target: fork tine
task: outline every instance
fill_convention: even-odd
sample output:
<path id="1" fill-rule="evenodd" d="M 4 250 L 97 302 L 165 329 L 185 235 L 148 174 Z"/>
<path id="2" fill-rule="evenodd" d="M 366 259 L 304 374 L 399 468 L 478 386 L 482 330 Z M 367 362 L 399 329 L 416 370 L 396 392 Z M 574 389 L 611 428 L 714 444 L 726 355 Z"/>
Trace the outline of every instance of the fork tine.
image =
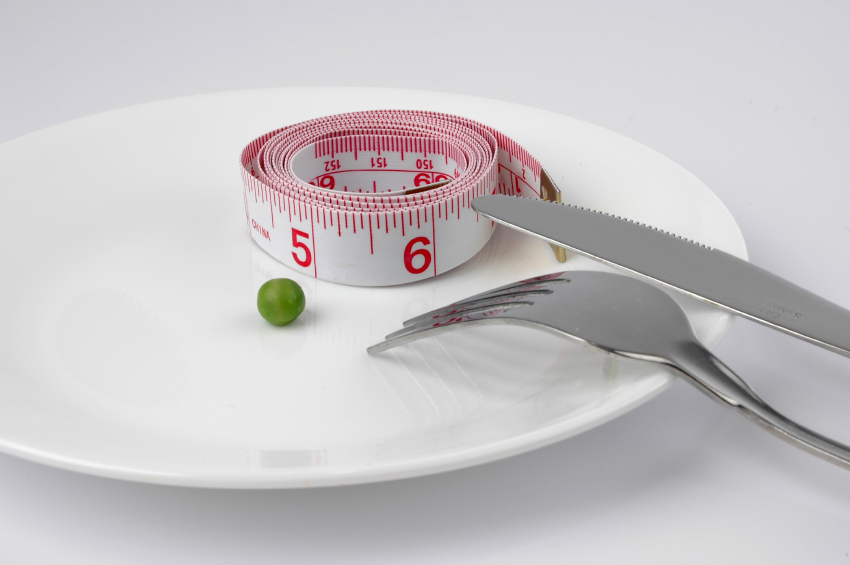
<path id="1" fill-rule="evenodd" d="M 567 272 L 559 272 L 519 281 L 480 293 L 443 307 L 439 308 L 404 321 L 402 325 L 406 327 L 419 324 L 424 321 L 438 318 L 450 314 L 453 310 L 459 311 L 461 307 L 471 306 L 476 303 L 518 294 L 524 292 L 530 292 L 550 286 L 569 282 L 568 278 L 562 278 Z"/>
<path id="2" fill-rule="evenodd" d="M 371 355 L 382 352 L 386 350 L 431 336 L 461 328 L 461 325 L 467 326 L 477 320 L 463 320 L 462 318 L 455 321 L 449 322 L 440 326 L 432 326 L 425 328 L 418 328 L 413 331 L 394 332 L 396 334 L 403 333 L 403 335 L 394 336 L 394 334 L 388 335 L 386 340 L 367 348 L 367 353 Z"/>
<path id="3" fill-rule="evenodd" d="M 454 318 L 446 318 L 446 321 L 435 325 L 430 324 L 402 330 L 389 335 L 386 340 L 367 348 L 367 353 L 371 355 L 424 338 L 475 325 L 505 323 L 505 318 L 500 318 L 496 315 L 485 316 L 483 312 L 472 315 Z"/>
<path id="4" fill-rule="evenodd" d="M 410 328 L 423 324 L 427 324 L 449 316 L 463 315 L 469 312 L 486 311 L 504 306 L 528 297 L 552 294 L 553 291 L 545 289 L 518 292 L 511 292 L 486 296 L 478 299 L 462 301 L 403 322 L 403 328 Z"/>
<path id="5" fill-rule="evenodd" d="M 416 324 L 405 327 L 397 331 L 387 335 L 385 339 L 394 339 L 409 333 L 413 333 L 435 327 L 442 327 L 449 324 L 466 318 L 470 319 L 474 316 L 478 319 L 491 318 L 509 309 L 533 305 L 533 302 L 523 301 L 515 301 L 513 302 L 486 304 L 456 312 L 455 311 L 440 317 L 428 319 Z"/>

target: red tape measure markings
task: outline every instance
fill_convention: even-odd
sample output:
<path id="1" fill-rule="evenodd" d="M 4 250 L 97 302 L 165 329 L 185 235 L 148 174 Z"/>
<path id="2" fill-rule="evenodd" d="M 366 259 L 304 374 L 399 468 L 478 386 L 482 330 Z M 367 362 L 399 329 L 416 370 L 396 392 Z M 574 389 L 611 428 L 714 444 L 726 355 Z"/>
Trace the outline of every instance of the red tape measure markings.
<path id="1" fill-rule="evenodd" d="M 252 238 L 265 250 L 288 266 L 317 278 L 346 284 L 379 286 L 410 282 L 448 271 L 472 257 L 485 244 L 494 230 L 493 222 L 481 222 L 470 201 L 481 194 L 500 193 L 537 198 L 541 196 L 541 168 L 536 159 L 509 138 L 491 128 L 465 118 L 432 112 L 387 110 L 328 116 L 279 129 L 255 139 L 243 150 L 241 159 L 246 214 Z M 422 191 L 407 190 L 424 186 Z"/>

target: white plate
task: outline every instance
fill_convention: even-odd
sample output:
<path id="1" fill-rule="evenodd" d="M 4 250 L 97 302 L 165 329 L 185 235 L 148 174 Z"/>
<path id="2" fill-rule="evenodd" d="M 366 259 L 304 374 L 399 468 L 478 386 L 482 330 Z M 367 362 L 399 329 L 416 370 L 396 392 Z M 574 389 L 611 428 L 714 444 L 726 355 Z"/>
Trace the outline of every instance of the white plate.
<path id="1" fill-rule="evenodd" d="M 641 220 L 744 257 L 746 253 L 740 231 L 723 205 L 703 184 L 675 163 L 632 140 L 571 118 L 513 104 L 453 95 L 398 90 L 321 88 L 244 91 L 171 100 L 104 113 L 39 131 L 0 146 L 0 451 L 67 469 L 117 478 L 178 485 L 249 488 L 333 485 L 393 479 L 464 467 L 526 451 L 582 432 L 639 405 L 664 389 L 673 377 L 656 366 L 619 360 L 541 333 L 504 326 L 457 332 L 370 357 L 364 351 L 407 318 L 474 293 L 532 275 L 562 270 L 546 244 L 500 227 L 490 244 L 467 265 L 428 281 L 391 288 L 349 288 L 305 278 L 277 263 L 253 244 L 246 229 L 237 156 L 244 143 L 276 127 L 336 112 L 384 108 L 428 109 L 465 115 L 502 130 L 536 155 L 564 190 L 565 200 Z M 293 277 L 306 289 L 307 310 L 292 326 L 273 328 L 256 313 L 255 292 L 266 279 Z M 732 322 L 730 316 L 681 298 L 702 341 L 714 346 Z M 583 258 L 569 257 L 567 269 L 600 268 Z"/>

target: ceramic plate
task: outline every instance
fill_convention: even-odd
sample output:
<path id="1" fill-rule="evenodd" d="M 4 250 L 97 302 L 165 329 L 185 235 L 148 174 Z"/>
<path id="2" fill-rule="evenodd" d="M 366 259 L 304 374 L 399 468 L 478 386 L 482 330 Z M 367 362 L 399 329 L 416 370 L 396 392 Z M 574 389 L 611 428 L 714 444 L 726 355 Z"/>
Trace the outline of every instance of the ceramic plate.
<path id="1" fill-rule="evenodd" d="M 345 484 L 393 479 L 459 468 L 508 456 L 564 439 L 609 420 L 660 393 L 675 377 L 655 365 L 621 360 L 540 332 L 504 326 L 456 332 L 369 357 L 364 351 L 411 316 L 516 279 L 567 269 L 602 268 L 575 255 L 559 265 L 547 244 L 500 227 L 490 243 L 466 265 L 427 281 L 389 288 L 353 288 L 305 278 L 273 260 L 253 243 L 246 228 L 238 156 L 243 145 L 263 132 L 309 118 L 346 111 L 386 108 L 428 109 L 464 115 L 504 131 L 537 156 L 561 187 L 568 202 L 630 217 L 745 257 L 742 234 L 723 205 L 701 182 L 670 160 L 627 138 L 567 117 L 513 104 L 454 95 L 397 90 L 320 88 L 244 91 L 171 100 L 107 112 L 39 131 L 0 146 L 0 422 L 0 450 L 23 458 L 91 474 L 164 484 L 236 488 L 271 488 Z M 306 291 L 307 309 L 293 325 L 271 327 L 256 313 L 255 296 L 260 284 L 273 277 L 294 277 Z M 680 297 L 702 341 L 714 346 L 732 322 L 731 316 Z"/>

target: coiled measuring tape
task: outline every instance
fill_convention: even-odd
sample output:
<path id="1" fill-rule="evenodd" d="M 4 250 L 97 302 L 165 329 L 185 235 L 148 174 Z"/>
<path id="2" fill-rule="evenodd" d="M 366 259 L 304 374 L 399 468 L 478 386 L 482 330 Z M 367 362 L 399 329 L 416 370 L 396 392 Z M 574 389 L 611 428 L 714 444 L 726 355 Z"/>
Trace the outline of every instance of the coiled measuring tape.
<path id="1" fill-rule="evenodd" d="M 471 201 L 478 196 L 495 193 L 560 201 L 560 191 L 532 155 L 499 131 L 466 118 L 434 112 L 389 110 L 348 113 L 315 119 L 272 131 L 252 141 L 241 153 L 246 218 L 251 235 L 259 246 L 284 264 L 306 275 L 347 285 L 384 286 L 412 282 L 443 273 L 467 261 L 485 245 L 494 231 L 494 224 L 471 209 Z M 564 260 L 563 248 L 554 248 L 559 260 Z"/>

